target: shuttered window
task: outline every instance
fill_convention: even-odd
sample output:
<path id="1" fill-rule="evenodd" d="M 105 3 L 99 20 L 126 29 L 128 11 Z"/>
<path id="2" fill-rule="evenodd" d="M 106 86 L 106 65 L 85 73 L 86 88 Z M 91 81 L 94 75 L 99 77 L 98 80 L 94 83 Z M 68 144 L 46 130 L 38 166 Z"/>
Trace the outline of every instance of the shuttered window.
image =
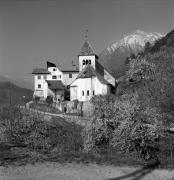
<path id="1" fill-rule="evenodd" d="M 57 79 L 57 76 L 53 75 L 55 76 L 52 76 L 52 79 Z"/>

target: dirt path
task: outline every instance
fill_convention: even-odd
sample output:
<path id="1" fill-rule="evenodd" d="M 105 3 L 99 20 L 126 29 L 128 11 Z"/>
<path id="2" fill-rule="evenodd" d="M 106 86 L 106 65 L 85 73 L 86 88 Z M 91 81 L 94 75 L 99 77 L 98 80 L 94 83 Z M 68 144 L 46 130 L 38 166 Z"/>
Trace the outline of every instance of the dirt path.
<path id="1" fill-rule="evenodd" d="M 123 167 L 118 167 L 101 165 L 91 164 L 77 164 L 71 163 L 67 164 L 51 163 L 43 163 L 45 164 L 41 164 L 22 166 L 9 166 L 8 168 L 4 167 L 0 167 L 0 180 L 129 180 L 127 179 L 136 180 L 140 179 L 145 180 L 174 180 L 174 171 L 162 170 L 157 170 L 151 171 L 139 168 Z"/>

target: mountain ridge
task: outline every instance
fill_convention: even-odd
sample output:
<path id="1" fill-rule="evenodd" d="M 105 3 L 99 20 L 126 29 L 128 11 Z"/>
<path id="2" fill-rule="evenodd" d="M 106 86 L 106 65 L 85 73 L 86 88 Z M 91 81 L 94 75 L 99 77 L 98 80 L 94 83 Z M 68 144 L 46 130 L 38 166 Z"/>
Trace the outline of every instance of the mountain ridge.
<path id="1" fill-rule="evenodd" d="M 32 90 L 33 88 L 32 82 L 31 84 L 30 82 L 20 79 L 14 79 L 10 77 L 5 76 L 0 74 L 0 82 L 9 82 L 22 88 L 24 88 Z"/>
<path id="2" fill-rule="evenodd" d="M 136 45 L 134 44 L 141 46 L 142 50 L 147 42 L 150 42 L 152 45 L 157 39 L 158 41 L 158 39 L 163 37 L 163 35 L 157 32 L 155 32 L 147 33 L 141 30 L 136 30 L 135 32 L 126 36 L 122 39 L 121 40 L 116 42 L 117 43 L 113 43 L 110 47 L 105 48 L 109 51 L 113 51 L 117 49 L 118 48 L 132 45 Z"/>
<path id="3" fill-rule="evenodd" d="M 127 69 L 126 62 L 126 58 L 133 54 L 135 54 L 135 55 L 144 50 L 144 47 L 147 42 L 150 42 L 151 44 L 155 44 L 153 43 L 164 36 L 163 35 L 157 32 L 151 33 L 147 33 L 141 30 L 136 30 L 135 32 L 124 37 L 124 38 L 117 42 L 112 44 L 102 51 L 99 55 L 99 59 L 101 63 L 102 64 L 108 69 L 110 69 L 113 73 L 113 74 L 116 78 L 122 76 Z"/>
<path id="4" fill-rule="evenodd" d="M 26 88 L 22 88 L 8 81 L 0 81 L 0 106 L 4 105 L 13 104 L 23 103 L 28 101 L 32 99 L 32 94 L 33 94 L 32 90 Z"/>

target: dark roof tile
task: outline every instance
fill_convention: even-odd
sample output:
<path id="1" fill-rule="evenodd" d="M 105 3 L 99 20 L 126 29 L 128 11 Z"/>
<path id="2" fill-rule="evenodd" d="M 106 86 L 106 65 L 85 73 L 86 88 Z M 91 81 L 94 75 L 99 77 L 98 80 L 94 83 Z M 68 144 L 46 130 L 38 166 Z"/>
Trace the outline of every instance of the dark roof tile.
<path id="1" fill-rule="evenodd" d="M 50 74 L 50 72 L 46 69 L 40 68 L 37 68 L 33 69 L 32 75 L 33 74 Z"/>
<path id="2" fill-rule="evenodd" d="M 65 87 L 62 82 L 61 80 L 46 80 L 48 84 L 48 87 L 53 90 L 64 90 L 65 88 Z"/>
<path id="3" fill-rule="evenodd" d="M 79 74 L 76 79 L 85 78 L 90 78 L 96 76 L 101 83 L 104 84 L 111 84 L 106 80 L 105 80 L 103 76 L 96 72 L 92 66 L 90 65 L 89 65 L 85 67 Z"/>
<path id="4" fill-rule="evenodd" d="M 91 65 L 89 65 L 85 67 L 79 74 L 76 79 L 83 78 L 91 78 L 92 76 L 96 76 L 96 73 L 94 69 Z"/>
<path id="5" fill-rule="evenodd" d="M 95 55 L 94 51 L 93 51 L 92 47 L 89 43 L 88 41 L 85 41 L 81 49 L 80 55 Z"/>

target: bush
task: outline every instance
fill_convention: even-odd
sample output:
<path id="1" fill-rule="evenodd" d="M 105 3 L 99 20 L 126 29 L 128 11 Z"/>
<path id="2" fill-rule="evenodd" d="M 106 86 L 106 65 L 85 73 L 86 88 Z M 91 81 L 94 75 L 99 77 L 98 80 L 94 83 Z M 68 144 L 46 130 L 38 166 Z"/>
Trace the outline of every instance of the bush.
<path id="1" fill-rule="evenodd" d="M 47 96 L 46 101 L 49 106 L 51 106 L 53 102 L 53 97 L 51 96 Z"/>
<path id="2" fill-rule="evenodd" d="M 34 104 L 38 104 L 39 100 L 40 102 L 40 97 L 38 96 L 34 96 L 33 101 L 36 103 Z"/>
<path id="3" fill-rule="evenodd" d="M 72 123 L 68 123 L 63 119 L 53 119 L 48 122 L 43 120 L 44 119 L 43 115 L 34 114 L 28 111 L 23 111 L 16 107 L 9 107 L 1 109 L 1 113 L 0 120 L 1 124 L 5 129 L 4 133 L 5 133 L 8 142 L 14 144 L 20 144 L 30 149 L 42 152 L 46 152 L 48 153 L 56 149 L 57 152 L 79 152 L 82 148 L 81 127 Z"/>
<path id="4" fill-rule="evenodd" d="M 85 128 L 83 132 L 84 144 L 85 150 L 89 152 L 92 151 L 99 153 L 105 153 L 109 154 L 112 152 L 121 153 L 125 155 L 135 154 L 141 159 L 146 160 L 154 159 L 158 159 L 157 155 L 160 149 L 159 146 L 159 139 L 158 135 L 160 134 L 160 122 L 155 120 L 160 117 L 158 114 L 157 110 L 150 107 L 142 108 L 141 104 L 139 101 L 139 96 L 136 92 L 131 94 L 125 94 L 121 96 L 115 98 L 98 96 L 92 99 L 93 104 L 95 105 L 96 111 L 95 115 L 89 124 Z"/>

